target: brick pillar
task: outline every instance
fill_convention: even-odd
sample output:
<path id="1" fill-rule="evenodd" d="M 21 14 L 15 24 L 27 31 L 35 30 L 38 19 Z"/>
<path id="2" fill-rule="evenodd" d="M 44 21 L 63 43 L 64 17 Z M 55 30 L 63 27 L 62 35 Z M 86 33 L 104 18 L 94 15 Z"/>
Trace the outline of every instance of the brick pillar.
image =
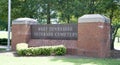
<path id="1" fill-rule="evenodd" d="M 30 24 L 38 23 L 37 22 L 37 21 L 33 19 L 27 18 L 19 18 L 15 20 L 12 22 L 12 40 L 11 47 L 12 45 L 12 50 L 16 50 L 16 44 L 19 43 L 27 43 L 29 40 L 31 35 L 30 28 Z"/>
<path id="2" fill-rule="evenodd" d="M 85 15 L 79 18 L 78 21 L 78 46 L 77 44 L 78 48 L 78 55 L 93 57 L 102 57 L 100 58 L 109 57 L 110 55 L 110 21 L 107 17 L 97 14 L 88 14 L 90 15 Z"/>

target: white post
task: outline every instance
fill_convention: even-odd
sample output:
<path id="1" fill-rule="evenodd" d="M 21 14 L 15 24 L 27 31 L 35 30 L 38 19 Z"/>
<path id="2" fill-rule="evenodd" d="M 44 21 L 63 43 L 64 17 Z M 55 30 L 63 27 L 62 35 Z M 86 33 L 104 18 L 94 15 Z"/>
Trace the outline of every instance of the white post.
<path id="1" fill-rule="evenodd" d="M 5 50 L 9 51 L 10 49 L 10 36 L 11 28 L 10 24 L 11 18 L 11 0 L 8 0 L 8 38 L 7 49 Z"/>

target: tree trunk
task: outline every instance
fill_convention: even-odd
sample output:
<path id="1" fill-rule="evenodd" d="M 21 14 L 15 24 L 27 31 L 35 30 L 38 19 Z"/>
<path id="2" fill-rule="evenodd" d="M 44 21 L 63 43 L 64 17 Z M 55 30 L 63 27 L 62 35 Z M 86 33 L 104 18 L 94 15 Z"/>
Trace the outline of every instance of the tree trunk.
<path id="1" fill-rule="evenodd" d="M 67 19 L 67 23 L 70 23 L 70 16 L 68 14 Z"/>
<path id="2" fill-rule="evenodd" d="M 110 46 L 111 50 L 114 50 L 114 37 L 113 36 L 115 35 L 111 35 L 115 32 L 112 32 L 112 30 L 110 32 Z M 111 28 L 112 29 L 112 25 Z"/>
<path id="3" fill-rule="evenodd" d="M 90 9 L 89 13 L 92 14 L 94 14 L 94 2 L 96 1 L 92 0 L 91 0 L 90 5 Z"/>
<path id="4" fill-rule="evenodd" d="M 68 13 L 67 15 L 67 23 L 69 23 L 70 19 L 70 17 Z M 69 8 L 68 5 L 68 0 L 67 1 L 67 8 Z"/>
<path id="5" fill-rule="evenodd" d="M 111 29 L 110 34 L 110 39 L 111 47 L 110 45 L 111 50 L 114 50 L 114 40 L 116 39 L 114 39 L 116 34 L 112 34 L 115 33 L 115 29 L 113 33 Z M 114 10 L 115 9 L 111 8 L 111 13 L 109 19 L 110 17 L 110 26 L 112 24 L 112 20 L 114 12 Z M 112 30 L 112 25 L 111 28 Z M 112 6 L 113 8 L 113 5 Z"/>
<path id="6" fill-rule="evenodd" d="M 114 50 L 114 43 L 115 39 L 118 29 L 118 28 L 117 26 L 113 34 L 112 42 L 111 46 L 112 44 L 112 48 L 110 49 Z"/>
<path id="7" fill-rule="evenodd" d="M 118 38 L 118 44 L 120 41 L 118 36 Z"/>
<path id="8" fill-rule="evenodd" d="M 50 19 L 50 4 L 48 2 L 47 9 L 47 24 L 51 24 Z"/>

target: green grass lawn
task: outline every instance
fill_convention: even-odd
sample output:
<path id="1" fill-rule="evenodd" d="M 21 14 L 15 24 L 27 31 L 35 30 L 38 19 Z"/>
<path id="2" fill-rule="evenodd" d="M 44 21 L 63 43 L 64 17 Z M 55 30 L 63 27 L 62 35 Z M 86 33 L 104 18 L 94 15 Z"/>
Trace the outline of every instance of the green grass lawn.
<path id="1" fill-rule="evenodd" d="M 120 59 L 105 59 L 91 58 L 84 58 L 78 57 L 64 56 L 58 56 L 60 57 L 57 56 L 52 57 L 54 56 L 39 57 L 41 56 L 37 57 L 17 57 L 6 55 L 0 55 L 0 65 L 120 65 Z"/>
<path id="2" fill-rule="evenodd" d="M 120 50 L 120 42 L 116 41 L 118 40 L 116 37 L 114 44 L 115 47 L 113 47 L 117 50 Z"/>
<path id="3" fill-rule="evenodd" d="M 0 38 L 7 38 L 8 34 L 6 31 L 2 32 L 4 31 L 0 32 Z"/>
<path id="4" fill-rule="evenodd" d="M 0 31 L 0 38 L 8 38 L 8 32 L 6 31 Z"/>
<path id="5" fill-rule="evenodd" d="M 5 51 L 7 49 L 3 48 L 0 48 L 0 51 Z"/>
<path id="6" fill-rule="evenodd" d="M 116 42 L 115 44 L 114 42 L 115 49 L 119 49 L 120 51 L 120 43 Z"/>

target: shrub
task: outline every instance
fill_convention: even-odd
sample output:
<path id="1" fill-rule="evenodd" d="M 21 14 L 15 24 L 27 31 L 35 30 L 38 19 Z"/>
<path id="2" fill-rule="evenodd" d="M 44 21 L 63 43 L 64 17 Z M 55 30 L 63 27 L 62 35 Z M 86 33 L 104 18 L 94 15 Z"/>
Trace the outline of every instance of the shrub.
<path id="1" fill-rule="evenodd" d="M 26 43 L 18 43 L 16 46 L 17 51 L 18 50 L 23 49 L 27 49 L 28 48 L 28 44 Z"/>
<path id="2" fill-rule="evenodd" d="M 44 47 L 43 49 L 42 47 L 42 55 L 51 55 L 52 51 L 52 48 L 50 47 L 46 48 L 48 47 Z"/>
<path id="3" fill-rule="evenodd" d="M 31 50 L 31 55 L 35 55 L 33 56 L 38 55 L 42 52 L 38 50 L 40 49 L 36 48 L 29 48 L 31 49 L 30 52 Z"/>
<path id="4" fill-rule="evenodd" d="M 65 55 L 66 51 L 66 48 L 62 45 L 54 47 L 53 51 L 55 54 L 56 55 Z"/>
<path id="5" fill-rule="evenodd" d="M 28 48 L 28 44 L 26 43 L 18 43 L 16 46 L 17 54 L 20 55 L 25 55 L 26 49 Z"/>
<path id="6" fill-rule="evenodd" d="M 0 40 L 0 45 L 7 45 L 7 38 L 3 38 L 1 39 Z M 11 40 L 10 39 L 10 41 L 11 41 Z"/>
<path id="7" fill-rule="evenodd" d="M 66 52 L 66 48 L 63 46 L 50 46 L 36 47 L 32 47 L 28 48 L 28 46 L 24 43 L 20 44 L 17 44 L 17 54 L 22 56 L 27 55 L 25 56 L 30 56 L 43 55 L 53 55 L 51 54 L 60 55 L 64 55 Z M 24 48 L 21 48 L 22 47 Z"/>
<path id="8" fill-rule="evenodd" d="M 32 49 L 29 48 L 24 50 L 25 51 L 25 55 L 28 56 L 34 55 L 32 53 Z"/>

